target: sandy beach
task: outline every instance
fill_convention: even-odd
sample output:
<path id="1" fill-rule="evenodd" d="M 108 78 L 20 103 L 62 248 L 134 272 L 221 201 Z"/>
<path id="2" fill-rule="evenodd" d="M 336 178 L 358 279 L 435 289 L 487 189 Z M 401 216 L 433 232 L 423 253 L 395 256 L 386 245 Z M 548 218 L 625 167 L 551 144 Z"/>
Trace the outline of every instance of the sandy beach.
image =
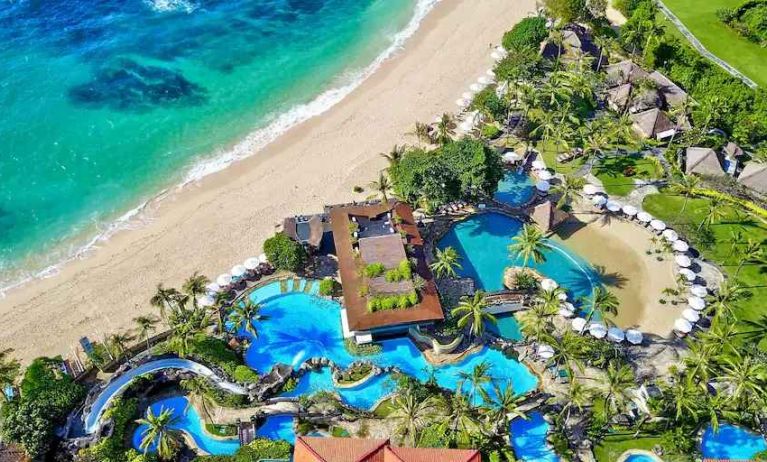
<path id="1" fill-rule="evenodd" d="M 25 361 L 40 355 L 67 355 L 83 334 L 95 339 L 132 327 L 134 317 L 153 311 L 147 302 L 158 282 L 175 287 L 196 270 L 213 277 L 249 257 L 260 253 L 263 240 L 270 235 L 285 216 L 322 210 L 324 204 L 363 199 L 369 193 L 353 194 L 354 185 L 366 186 L 386 164 L 380 153 L 389 150 L 394 143 L 415 143 L 407 134 L 416 120 L 428 122 L 441 113 L 455 110 L 454 100 L 491 66 L 490 49 L 515 22 L 535 11 L 534 0 L 444 0 L 435 7 L 403 50 L 343 101 L 324 114 L 295 127 L 258 154 L 150 205 L 135 229 L 119 233 L 86 258 L 66 265 L 57 276 L 31 283 L 11 292 L 0 303 L 0 348 L 15 348 L 15 355 Z"/>
<path id="2" fill-rule="evenodd" d="M 635 223 L 615 218 L 605 221 L 602 215 L 592 215 L 580 213 L 558 231 L 564 243 L 596 267 L 603 270 L 603 280 L 608 289 L 618 297 L 620 304 L 618 315 L 612 319 L 621 328 L 637 328 L 645 333 L 666 337 L 671 333 L 675 319 L 680 316 L 683 306 L 670 304 L 663 305 L 658 302 L 665 287 L 676 287 L 673 260 L 667 254 L 662 261 L 657 261 L 654 255 L 646 255 L 645 251 L 653 248 L 651 241 L 652 234 Z"/>

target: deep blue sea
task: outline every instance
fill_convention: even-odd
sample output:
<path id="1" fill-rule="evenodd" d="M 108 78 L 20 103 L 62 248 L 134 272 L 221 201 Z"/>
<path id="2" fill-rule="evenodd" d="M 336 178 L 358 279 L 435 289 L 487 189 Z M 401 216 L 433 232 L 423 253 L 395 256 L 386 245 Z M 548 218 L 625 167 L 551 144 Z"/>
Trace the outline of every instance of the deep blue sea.
<path id="1" fill-rule="evenodd" d="M 2 0 L 0 10 L 0 289 L 70 257 L 100 238 L 106 238 L 143 203 L 163 189 L 214 172 L 270 140 L 289 127 L 332 106 L 399 47 L 414 30 L 434 0 Z"/>

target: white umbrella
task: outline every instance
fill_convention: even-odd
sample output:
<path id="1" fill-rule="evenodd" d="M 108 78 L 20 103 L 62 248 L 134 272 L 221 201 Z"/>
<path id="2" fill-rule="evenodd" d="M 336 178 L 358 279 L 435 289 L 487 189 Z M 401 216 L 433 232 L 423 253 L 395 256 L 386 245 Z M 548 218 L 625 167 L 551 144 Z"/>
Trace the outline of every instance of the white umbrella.
<path id="1" fill-rule="evenodd" d="M 262 254 L 258 256 L 260 263 L 268 263 L 268 259 L 266 255 L 267 254 Z"/>
<path id="2" fill-rule="evenodd" d="M 625 339 L 625 335 L 623 330 L 617 327 L 612 327 L 608 329 L 607 339 L 611 341 L 616 343 L 620 343 Z"/>
<path id="3" fill-rule="evenodd" d="M 243 265 L 239 264 L 240 265 L 235 265 L 231 270 L 231 275 L 235 278 L 239 278 L 243 276 L 247 272 L 247 268 Z"/>
<path id="4" fill-rule="evenodd" d="M 557 298 L 561 301 L 566 301 L 567 299 L 567 294 L 564 292 L 563 292 L 559 294 Z"/>
<path id="5" fill-rule="evenodd" d="M 595 185 L 591 184 L 588 184 L 584 185 L 583 190 L 584 194 L 589 195 L 593 195 L 597 193 L 598 189 Z"/>
<path id="6" fill-rule="evenodd" d="M 687 268 L 692 264 L 691 260 L 688 256 L 684 255 L 677 255 L 675 258 L 676 263 L 681 267 L 686 268 Z"/>
<path id="7" fill-rule="evenodd" d="M 495 47 L 495 51 L 505 56 L 509 54 L 508 53 L 504 47 L 499 45 Z"/>
<path id="8" fill-rule="evenodd" d="M 680 252 L 685 252 L 689 250 L 689 246 L 688 243 L 682 240 L 677 240 L 673 242 L 672 246 L 675 251 Z"/>
<path id="9" fill-rule="evenodd" d="M 199 296 L 197 299 L 198 305 L 202 307 L 207 307 L 212 306 L 215 302 L 214 298 L 209 295 L 202 295 L 204 296 Z"/>
<path id="10" fill-rule="evenodd" d="M 547 170 L 544 169 L 537 172 L 537 175 L 539 179 L 544 180 L 549 180 L 553 177 L 552 173 Z"/>
<path id="11" fill-rule="evenodd" d="M 456 105 L 460 107 L 464 107 L 468 105 L 467 101 L 461 98 L 461 99 L 456 100 Z"/>
<path id="12" fill-rule="evenodd" d="M 220 285 L 215 282 L 212 282 L 206 285 L 206 289 L 209 294 L 213 294 L 217 293 L 221 291 L 221 289 Z"/>
<path id="13" fill-rule="evenodd" d="M 482 90 L 482 86 L 476 83 L 472 83 L 469 87 L 471 91 L 476 92 L 478 92 Z"/>
<path id="14" fill-rule="evenodd" d="M 613 201 L 608 201 L 606 205 L 606 207 L 609 211 L 614 212 L 621 210 L 621 204 L 617 202 Z"/>
<path id="15" fill-rule="evenodd" d="M 536 183 L 536 189 L 542 192 L 548 192 L 551 186 L 549 182 L 544 180 L 541 180 Z"/>
<path id="16" fill-rule="evenodd" d="M 659 231 L 665 230 L 666 226 L 664 222 L 656 219 L 653 219 L 650 223 L 651 227 L 656 230 Z"/>
<path id="17" fill-rule="evenodd" d="M 580 332 L 583 330 L 586 324 L 586 320 L 584 318 L 578 317 L 571 321 L 571 326 L 573 330 Z"/>
<path id="18" fill-rule="evenodd" d="M 552 346 L 545 344 L 540 344 L 537 349 L 537 354 L 540 358 L 545 359 L 550 359 L 554 354 L 554 350 Z"/>
<path id="19" fill-rule="evenodd" d="M 466 132 L 471 131 L 473 127 L 473 123 L 470 121 L 466 121 L 462 123 L 461 124 L 459 127 L 460 130 Z"/>
<path id="20" fill-rule="evenodd" d="M 503 55 L 502 57 L 498 52 L 494 51 L 490 54 L 491 58 L 497 61 L 503 59 Z"/>
<path id="21" fill-rule="evenodd" d="M 692 329 L 692 324 L 688 321 L 685 319 L 680 318 L 675 321 L 674 325 L 674 329 L 682 333 L 689 333 Z"/>
<path id="22" fill-rule="evenodd" d="M 478 78 L 477 82 L 482 85 L 488 85 L 492 82 L 490 78 L 486 76 L 482 76 Z"/>
<path id="23" fill-rule="evenodd" d="M 638 212 L 637 208 L 631 205 L 624 205 L 622 209 L 623 213 L 628 216 L 635 216 Z"/>
<path id="24" fill-rule="evenodd" d="M 557 288 L 558 286 L 557 282 L 551 279 L 547 278 L 546 278 L 541 281 L 541 286 L 544 291 L 551 291 Z"/>
<path id="25" fill-rule="evenodd" d="M 512 151 L 508 152 L 503 154 L 503 161 L 511 163 L 516 162 L 520 160 L 520 155 Z"/>
<path id="26" fill-rule="evenodd" d="M 563 307 L 558 310 L 558 314 L 563 317 L 567 318 L 571 318 L 575 315 L 574 311 L 569 310 Z"/>
<path id="27" fill-rule="evenodd" d="M 694 297 L 688 297 L 687 302 L 688 300 L 688 305 L 693 309 L 697 311 L 701 311 L 705 308 L 706 304 L 705 300 L 703 298 L 696 296 L 692 296 Z"/>
<path id="28" fill-rule="evenodd" d="M 541 160 L 536 160 L 531 163 L 533 170 L 542 170 L 546 168 L 545 162 L 544 162 Z"/>
<path id="29" fill-rule="evenodd" d="M 632 329 L 628 329 L 625 334 L 626 336 L 626 340 L 630 343 L 636 345 L 641 344 L 643 340 L 643 335 L 640 331 Z"/>
<path id="30" fill-rule="evenodd" d="M 694 272 L 687 268 L 683 268 L 679 270 L 679 273 L 683 276 L 689 281 L 691 282 L 695 280 L 697 276 Z"/>
<path id="31" fill-rule="evenodd" d="M 589 327 L 589 332 L 593 337 L 598 338 L 604 338 L 607 334 L 607 328 L 603 324 L 599 323 L 592 323 Z"/>
<path id="32" fill-rule="evenodd" d="M 259 259 L 256 257 L 250 257 L 244 261 L 243 266 L 248 270 L 256 270 L 259 264 Z"/>
<path id="33" fill-rule="evenodd" d="M 663 231 L 662 235 L 666 240 L 670 242 L 674 242 L 678 240 L 679 238 L 678 234 L 673 230 L 671 229 L 667 229 Z"/>
<path id="34" fill-rule="evenodd" d="M 606 197 L 602 195 L 594 195 L 592 199 L 592 204 L 597 205 L 595 206 L 600 206 L 604 205 L 608 201 Z"/>
<path id="35" fill-rule="evenodd" d="M 646 223 L 652 221 L 653 217 L 648 213 L 643 211 L 637 214 L 637 219 L 642 222 Z"/>
<path id="36" fill-rule="evenodd" d="M 683 318 L 692 323 L 693 323 L 697 322 L 700 318 L 700 314 L 696 311 L 690 308 L 687 308 L 683 310 L 682 315 Z"/>
<path id="37" fill-rule="evenodd" d="M 216 283 L 222 288 L 230 285 L 232 281 L 232 277 L 229 273 L 226 273 L 219 275 L 217 279 L 216 278 Z"/>
<path id="38" fill-rule="evenodd" d="M 463 99 L 465 99 L 469 100 L 473 97 L 473 93 L 471 92 L 465 92 L 461 95 Z"/>
<path id="39" fill-rule="evenodd" d="M 486 75 L 492 78 L 495 78 L 495 71 L 493 69 L 489 69 L 486 71 Z"/>
<path id="40" fill-rule="evenodd" d="M 708 291 L 707 291 L 706 287 L 705 287 L 701 285 L 695 285 L 691 286 L 690 291 L 694 296 L 699 297 L 704 297 L 708 295 Z"/>

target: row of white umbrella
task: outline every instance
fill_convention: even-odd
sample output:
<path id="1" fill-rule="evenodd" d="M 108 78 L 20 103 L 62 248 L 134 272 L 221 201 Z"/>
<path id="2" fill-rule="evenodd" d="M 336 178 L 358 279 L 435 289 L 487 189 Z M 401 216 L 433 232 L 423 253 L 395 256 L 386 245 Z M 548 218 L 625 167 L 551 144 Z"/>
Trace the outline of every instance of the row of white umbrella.
<path id="1" fill-rule="evenodd" d="M 639 331 L 635 329 L 629 329 L 625 331 L 617 327 L 608 327 L 604 324 L 600 322 L 593 322 L 587 326 L 587 320 L 581 317 L 576 317 L 571 322 L 571 326 L 574 331 L 581 332 L 587 332 L 595 338 L 600 339 L 606 338 L 615 343 L 620 343 L 626 341 L 635 345 L 641 344 L 643 340 L 643 334 Z"/>
<path id="2" fill-rule="evenodd" d="M 212 306 L 212 299 L 218 293 L 229 288 L 233 284 L 238 282 L 249 273 L 257 269 L 259 265 L 269 262 L 265 254 L 262 254 L 258 257 L 251 257 L 245 260 L 242 264 L 238 264 L 232 267 L 229 273 L 223 273 L 218 276 L 214 282 L 209 283 L 206 287 L 206 294 L 198 300 L 201 304 L 210 302 Z"/>

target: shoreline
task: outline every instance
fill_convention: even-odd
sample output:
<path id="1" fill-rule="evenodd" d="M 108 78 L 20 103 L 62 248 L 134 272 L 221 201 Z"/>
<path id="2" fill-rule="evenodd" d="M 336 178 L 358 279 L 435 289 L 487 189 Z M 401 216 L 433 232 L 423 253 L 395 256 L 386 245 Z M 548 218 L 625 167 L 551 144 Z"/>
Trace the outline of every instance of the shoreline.
<path id="1" fill-rule="evenodd" d="M 366 185 L 386 163 L 377 153 L 388 151 L 393 144 L 414 143 L 406 134 L 416 120 L 430 121 L 438 114 L 454 110 L 454 99 L 493 64 L 488 51 L 514 23 L 536 10 L 532 0 L 509 3 L 502 0 L 489 0 L 477 4 L 455 0 L 443 0 L 435 6 L 403 48 L 344 99 L 325 113 L 290 129 L 256 155 L 240 161 L 229 168 L 188 184 L 181 193 L 168 194 L 162 202 L 146 205 L 147 224 L 138 229 L 118 233 L 85 258 L 68 263 L 54 276 L 10 291 L 0 303 L 0 318 L 7 327 L 0 336 L 0 344 L 15 349 L 17 356 L 25 362 L 38 355 L 67 354 L 83 334 L 96 341 L 113 332 L 132 328 L 132 318 L 152 311 L 147 302 L 158 283 L 174 286 L 196 270 L 213 277 L 248 257 L 261 253 L 261 244 L 285 216 L 321 210 L 324 204 L 362 199 L 367 193 L 352 193 L 353 185 Z M 44 330 L 39 328 L 41 319 L 47 320 Z"/>

